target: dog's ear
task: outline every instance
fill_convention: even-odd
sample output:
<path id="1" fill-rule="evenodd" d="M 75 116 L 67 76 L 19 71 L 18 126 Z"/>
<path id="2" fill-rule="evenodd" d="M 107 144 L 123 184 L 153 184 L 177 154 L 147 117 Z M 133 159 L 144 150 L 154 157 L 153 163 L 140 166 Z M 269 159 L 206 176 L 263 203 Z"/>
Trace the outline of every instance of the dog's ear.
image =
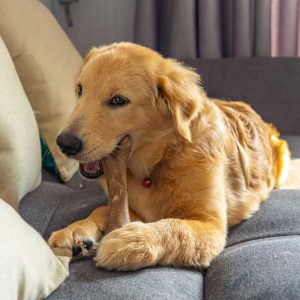
<path id="1" fill-rule="evenodd" d="M 203 90 L 200 86 L 200 76 L 191 69 L 175 61 L 167 59 L 169 65 L 166 72 L 159 77 L 157 88 L 159 97 L 163 99 L 166 103 L 168 108 L 171 112 L 174 126 L 177 131 L 182 137 L 191 142 L 191 134 L 190 125 L 194 118 L 199 114 L 201 107 L 201 98 L 204 94 Z"/>

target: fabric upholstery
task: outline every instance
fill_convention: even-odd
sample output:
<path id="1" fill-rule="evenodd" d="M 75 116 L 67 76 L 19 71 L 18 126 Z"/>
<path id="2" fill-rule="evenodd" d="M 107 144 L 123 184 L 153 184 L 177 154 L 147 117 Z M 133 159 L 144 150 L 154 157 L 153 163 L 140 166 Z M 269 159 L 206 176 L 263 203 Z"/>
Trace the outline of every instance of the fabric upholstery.
<path id="1" fill-rule="evenodd" d="M 287 178 L 284 184 L 279 187 L 282 189 L 300 189 L 300 159 L 292 159 L 290 163 L 288 174 Z"/>
<path id="2" fill-rule="evenodd" d="M 155 268 L 146 269 L 136 272 L 110 272 L 96 268 L 93 260 L 89 259 L 72 262 L 70 266 L 70 278 L 63 283 L 58 290 L 51 295 L 48 299 L 81 299 L 85 298 L 92 299 L 142 299 L 201 299 L 203 292 L 203 277 L 201 272 L 193 270 L 189 270 L 157 267 Z M 35 228 L 47 239 L 52 232 L 62 228 L 77 220 L 84 218 L 98 206 L 107 203 L 103 192 L 99 185 L 95 188 L 72 189 L 61 184 L 52 182 L 43 182 L 38 189 L 24 198 L 20 205 L 19 210 L 24 219 Z"/>
<path id="3" fill-rule="evenodd" d="M 300 221 L 299 217 L 300 211 L 300 190 L 288 191 L 280 190 L 276 190 L 271 193 L 270 198 L 262 204 L 259 211 L 255 213 L 253 217 L 236 226 L 230 230 L 226 249 L 221 254 L 212 264 L 205 274 L 205 299 L 298 299 L 300 291 Z"/>
<path id="4" fill-rule="evenodd" d="M 78 261 L 71 263 L 70 270 L 70 277 L 54 292 L 46 299 L 50 300 L 89 299 L 109 299 L 113 300 L 118 299 L 127 299 L 138 300 L 142 299 L 149 300 L 172 300 L 176 299 L 181 300 L 187 300 L 194 299 L 201 300 L 203 293 L 203 278 L 200 271 L 183 269 L 167 268 L 158 267 L 145 269 L 134 272 L 111 272 L 96 268 L 94 263 L 91 259 Z"/>
<path id="5" fill-rule="evenodd" d="M 1 299 L 9 300 L 22 299 L 26 300 L 37 299 L 43 299 L 56 289 L 68 275 L 68 267 L 70 258 L 64 257 L 56 257 L 40 235 L 31 227 L 8 205 L 0 199 L 0 238 L 1 242 L 0 247 L 0 254 L 1 258 L 0 263 L 0 291 Z"/>
<path id="6" fill-rule="evenodd" d="M 185 62 L 195 68 L 202 76 L 203 84 L 209 96 L 233 100 L 241 100 L 248 103 L 262 116 L 265 121 L 272 123 L 277 127 L 282 134 L 296 135 L 300 135 L 299 117 L 300 105 L 299 97 L 300 93 L 300 87 L 299 83 L 300 73 L 300 58 L 271 58 L 233 59 L 229 59 L 211 60 L 185 60 Z"/>
<path id="7" fill-rule="evenodd" d="M 64 186 L 70 187 L 74 189 L 83 189 L 90 188 L 99 187 L 99 184 L 97 180 L 90 180 L 81 176 L 80 172 L 78 170 L 74 175 L 68 182 L 64 183 Z M 42 171 L 42 177 L 44 181 L 54 182 L 58 183 L 62 183 L 61 182 L 54 172 L 47 170 L 43 168 Z"/>
<path id="8" fill-rule="evenodd" d="M 230 230 L 226 250 L 216 259 L 205 273 L 204 280 L 204 299 L 230 299 L 245 294 L 245 287 L 250 286 L 245 295 L 254 296 L 263 295 L 267 300 L 277 295 L 277 299 L 293 296 L 300 292 L 300 287 L 298 283 L 300 259 L 299 244 L 300 225 L 299 221 L 300 207 L 300 191 L 292 191 L 276 190 L 271 193 L 270 198 L 263 203 L 260 209 L 253 217 Z M 70 266 L 70 276 L 48 299 L 67 299 L 88 297 L 93 300 L 100 297 L 107 299 L 202 299 L 203 287 L 203 274 L 199 271 L 184 269 L 185 270 L 161 267 L 149 268 L 136 272 L 109 272 L 95 268 L 93 260 L 88 259 L 73 262 Z M 105 203 L 104 194 L 100 188 L 76 190 L 54 183 L 44 182 L 35 192 L 28 195 L 23 199 L 20 205 L 20 211 L 25 220 L 37 228 L 46 239 L 52 231 L 62 228 L 72 222 L 85 217 L 96 207 Z M 279 272 L 280 268 L 284 269 L 284 274 Z"/>
<path id="9" fill-rule="evenodd" d="M 0 33 L 13 59 L 17 71 L 31 105 L 35 112 L 40 132 L 49 147 L 57 165 L 61 178 L 65 181 L 69 180 L 78 168 L 78 163 L 61 154 L 55 143 L 56 137 L 64 121 L 75 105 L 74 86 L 74 80 L 82 60 L 80 56 L 65 34 L 49 11 L 38 0 L 22 0 L 16 1 L 4 0 L 0 0 L 1 11 L 0 26 Z"/>
<path id="10" fill-rule="evenodd" d="M 3 41 L 0 36 L 0 132 L 0 197 L 17 209 L 20 199 L 27 193 L 33 190 L 40 184 L 41 178 L 41 159 L 38 128 L 35 117 L 19 79 L 8 51 Z"/>
<path id="11" fill-rule="evenodd" d="M 227 244 L 228 247 L 253 240 L 282 236 L 289 236 L 300 235 L 300 220 L 299 216 L 300 208 L 300 190 L 273 190 L 270 195 L 270 199 L 261 204 L 260 209 L 248 220 L 232 228 L 229 233 Z"/>
<path id="12" fill-rule="evenodd" d="M 99 184 L 96 188 L 90 188 L 79 190 L 72 189 L 59 183 L 47 182 L 43 181 L 41 185 L 32 193 L 25 197 L 21 203 L 20 202 L 19 210 L 24 219 L 35 228 L 46 238 L 48 238 L 51 232 L 59 229 L 68 225 L 72 222 L 87 217 L 89 213 L 98 206 L 105 204 L 105 196 Z"/>
<path id="13" fill-rule="evenodd" d="M 300 273 L 300 240 L 299 236 L 292 236 L 286 237 L 282 236 L 277 238 L 262 239 L 236 245 L 228 248 L 216 259 L 208 270 L 205 277 L 205 290 L 204 299 L 222 300 L 231 299 L 270 299 L 274 300 L 289 299 L 299 299 L 300 283 L 299 279 Z"/>

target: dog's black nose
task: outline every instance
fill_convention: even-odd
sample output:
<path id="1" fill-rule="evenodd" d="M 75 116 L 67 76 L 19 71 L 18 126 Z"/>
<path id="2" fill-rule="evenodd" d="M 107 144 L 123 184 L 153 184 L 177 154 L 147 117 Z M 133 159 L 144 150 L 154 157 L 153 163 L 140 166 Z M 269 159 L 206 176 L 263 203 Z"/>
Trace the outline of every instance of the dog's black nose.
<path id="1" fill-rule="evenodd" d="M 65 154 L 69 156 L 72 156 L 78 154 L 82 149 L 82 140 L 75 136 L 71 134 L 67 133 L 62 133 L 57 137 L 56 142 L 60 150 Z"/>

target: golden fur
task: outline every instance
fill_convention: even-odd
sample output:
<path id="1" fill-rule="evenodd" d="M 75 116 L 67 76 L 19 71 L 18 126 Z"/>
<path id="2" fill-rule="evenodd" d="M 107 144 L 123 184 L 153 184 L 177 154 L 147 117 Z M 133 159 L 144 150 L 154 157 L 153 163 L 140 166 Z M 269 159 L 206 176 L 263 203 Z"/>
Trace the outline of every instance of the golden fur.
<path id="1" fill-rule="evenodd" d="M 136 221 L 112 232 L 102 238 L 108 212 L 107 206 L 97 208 L 87 219 L 74 223 L 63 229 L 52 234 L 48 243 L 54 247 L 72 247 L 76 239 L 100 242 L 95 259 L 97 265 L 108 269 L 131 270 L 157 264 L 184 267 L 207 267 L 225 246 L 228 228 L 248 218 L 258 209 L 261 202 L 266 199 L 271 189 L 282 182 L 289 159 L 289 151 L 286 142 L 279 139 L 279 134 L 271 125 L 267 124 L 245 103 L 209 99 L 200 84 L 200 76 L 191 69 L 174 60 L 164 58 L 152 50 L 131 43 L 120 43 L 91 50 L 86 57 L 78 78 L 83 87 L 83 93 L 63 130 L 76 135 L 83 140 L 83 151 L 74 157 L 80 161 L 94 161 L 111 153 L 124 134 L 130 134 L 133 144 L 128 166 L 128 189 L 131 220 Z M 130 104 L 116 109 L 107 106 L 106 101 L 116 95 L 122 95 L 130 100 Z M 144 177 L 151 177 L 153 183 L 150 189 L 141 185 Z M 107 193 L 105 178 L 101 176 L 100 182 Z"/>

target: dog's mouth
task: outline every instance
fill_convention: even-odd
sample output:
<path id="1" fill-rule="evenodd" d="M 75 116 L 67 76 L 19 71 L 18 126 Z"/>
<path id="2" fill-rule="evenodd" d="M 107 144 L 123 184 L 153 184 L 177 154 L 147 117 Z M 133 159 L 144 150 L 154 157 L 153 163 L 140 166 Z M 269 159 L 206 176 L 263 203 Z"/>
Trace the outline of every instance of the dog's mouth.
<path id="1" fill-rule="evenodd" d="M 95 179 L 103 175 L 104 175 L 104 171 L 101 159 L 98 160 L 90 162 L 80 162 L 79 167 L 80 172 L 82 175 L 83 176 L 89 179 Z M 118 151 L 120 145 L 122 141 L 125 136 L 123 136 L 113 151 L 108 155 L 111 155 L 117 151 Z"/>
<path id="2" fill-rule="evenodd" d="M 104 173 L 104 172 L 101 160 L 98 160 L 96 161 L 84 163 L 80 163 L 79 168 L 81 174 L 85 177 L 90 179 L 94 179 L 99 177 L 103 175 Z"/>

